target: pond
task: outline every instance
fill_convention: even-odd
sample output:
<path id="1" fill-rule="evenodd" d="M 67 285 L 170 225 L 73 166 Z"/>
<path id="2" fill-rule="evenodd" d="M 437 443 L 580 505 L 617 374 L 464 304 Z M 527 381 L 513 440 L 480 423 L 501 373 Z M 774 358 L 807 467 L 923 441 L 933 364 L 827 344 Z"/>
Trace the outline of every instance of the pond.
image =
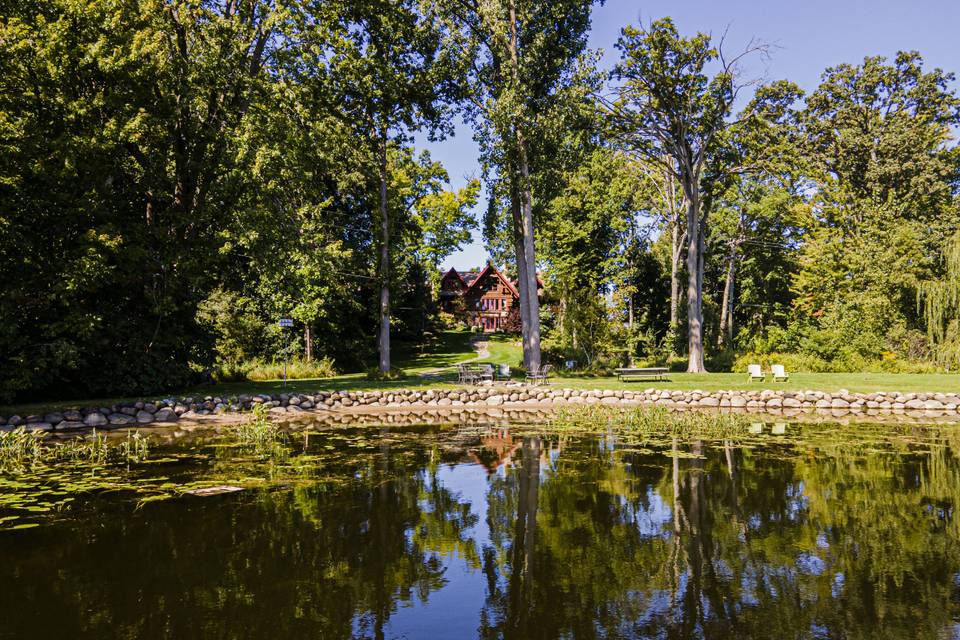
<path id="1" fill-rule="evenodd" d="M 53 466 L 3 471 L 0 492 L 0 638 L 865 638 L 955 638 L 960 626 L 960 528 L 955 509 L 960 493 L 960 427 L 915 425 L 751 424 L 748 428 L 684 433 L 668 429 L 572 428 L 504 423 L 304 428 L 259 436 L 201 433 L 166 444 L 72 459 Z M 184 491 L 209 485 L 235 485 L 243 490 L 201 497 Z"/>

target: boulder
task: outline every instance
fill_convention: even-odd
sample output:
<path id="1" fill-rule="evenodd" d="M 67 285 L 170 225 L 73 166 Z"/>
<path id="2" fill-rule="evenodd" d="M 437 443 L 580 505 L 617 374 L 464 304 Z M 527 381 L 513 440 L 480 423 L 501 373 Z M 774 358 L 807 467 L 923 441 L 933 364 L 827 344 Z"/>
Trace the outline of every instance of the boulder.
<path id="1" fill-rule="evenodd" d="M 98 412 L 94 412 L 87 415 L 83 420 L 84 424 L 90 427 L 102 426 L 108 424 L 108 420 L 104 414 Z"/>
<path id="2" fill-rule="evenodd" d="M 179 419 L 177 413 L 173 410 L 168 408 L 164 408 L 157 411 L 154 416 L 154 419 L 159 422 L 175 422 Z"/>
<path id="3" fill-rule="evenodd" d="M 107 416 L 109 424 L 117 426 L 129 425 L 137 421 L 135 417 L 122 413 L 113 413 Z"/>
<path id="4" fill-rule="evenodd" d="M 143 424 L 148 424 L 154 422 L 154 417 L 153 413 L 143 410 L 139 410 L 135 416 L 138 423 Z"/>

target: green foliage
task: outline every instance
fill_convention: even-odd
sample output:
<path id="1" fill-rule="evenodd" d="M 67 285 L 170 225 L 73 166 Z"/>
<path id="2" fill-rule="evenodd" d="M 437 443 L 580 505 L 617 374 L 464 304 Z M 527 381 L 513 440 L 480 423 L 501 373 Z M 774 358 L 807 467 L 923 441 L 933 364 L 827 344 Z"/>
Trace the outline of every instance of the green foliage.
<path id="1" fill-rule="evenodd" d="M 385 372 L 376 367 L 368 368 L 365 374 L 366 379 L 370 381 L 394 381 L 407 379 L 408 375 L 406 371 L 397 367 L 392 367 L 389 371 Z"/>
<path id="2" fill-rule="evenodd" d="M 330 378 L 338 375 L 333 362 L 331 358 L 326 357 L 308 362 L 301 358 L 294 358 L 286 364 L 286 375 L 288 379 L 307 379 Z M 243 369 L 245 378 L 251 380 L 257 381 L 276 380 L 283 379 L 285 368 L 283 361 L 274 361 L 272 362 L 256 362 L 247 364 Z"/>

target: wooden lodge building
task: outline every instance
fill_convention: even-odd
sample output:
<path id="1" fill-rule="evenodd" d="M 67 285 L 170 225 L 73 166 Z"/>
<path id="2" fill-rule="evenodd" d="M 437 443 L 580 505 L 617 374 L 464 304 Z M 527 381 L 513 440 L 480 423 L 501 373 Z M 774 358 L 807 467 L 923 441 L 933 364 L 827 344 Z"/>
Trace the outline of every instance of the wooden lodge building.
<path id="1" fill-rule="evenodd" d="M 519 309 L 519 293 L 516 285 L 504 276 L 493 264 L 489 263 L 483 270 L 459 273 L 453 267 L 441 277 L 439 297 L 441 310 L 453 315 L 470 326 L 479 328 L 485 332 L 491 332 L 507 330 L 508 318 L 514 309 Z M 538 296 L 542 293 L 542 284 L 538 277 Z"/>

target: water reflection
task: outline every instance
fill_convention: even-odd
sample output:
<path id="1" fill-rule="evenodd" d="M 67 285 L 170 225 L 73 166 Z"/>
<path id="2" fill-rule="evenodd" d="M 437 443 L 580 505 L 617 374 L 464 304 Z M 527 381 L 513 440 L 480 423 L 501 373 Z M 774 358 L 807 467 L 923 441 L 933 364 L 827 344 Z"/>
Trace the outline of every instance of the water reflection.
<path id="1" fill-rule="evenodd" d="M 312 480 L 226 496 L 182 499 L 136 508 L 110 495 L 91 500 L 74 518 L 0 537 L 0 638 L 286 638 L 437 638 L 950 637 L 960 610 L 958 528 L 954 513 L 960 482 L 956 437 L 950 430 L 913 428 L 866 431 L 807 426 L 782 435 L 736 440 L 689 439 L 613 434 L 597 437 L 548 434 L 501 427 L 405 434 L 385 429 L 313 434 L 302 449 L 317 473 Z M 177 472 L 191 477 L 230 469 L 231 459 L 221 449 Z"/>

